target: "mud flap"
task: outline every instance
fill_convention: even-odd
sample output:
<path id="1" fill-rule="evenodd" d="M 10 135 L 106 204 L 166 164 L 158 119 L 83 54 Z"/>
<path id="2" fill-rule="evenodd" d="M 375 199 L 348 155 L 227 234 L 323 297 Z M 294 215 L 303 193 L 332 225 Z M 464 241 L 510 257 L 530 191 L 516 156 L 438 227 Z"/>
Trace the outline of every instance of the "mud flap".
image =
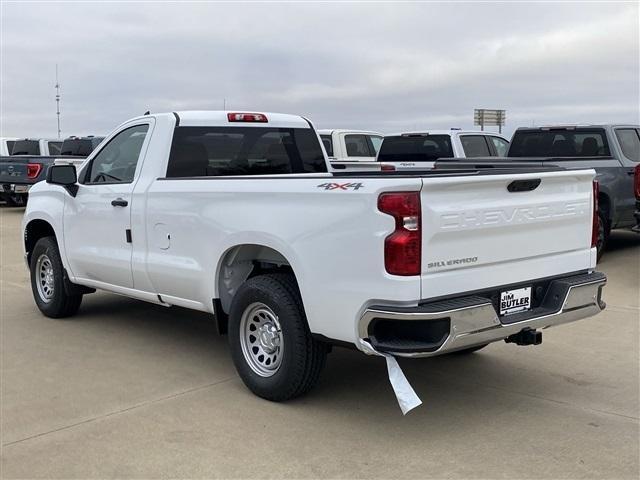
<path id="1" fill-rule="evenodd" d="M 364 352 L 373 355 L 381 356 L 385 358 L 387 365 L 389 380 L 396 396 L 400 408 L 405 415 L 413 409 L 421 405 L 422 402 L 415 392 L 402 371 L 396 359 L 392 355 L 375 350 L 369 342 L 361 339 L 360 344 Z"/>

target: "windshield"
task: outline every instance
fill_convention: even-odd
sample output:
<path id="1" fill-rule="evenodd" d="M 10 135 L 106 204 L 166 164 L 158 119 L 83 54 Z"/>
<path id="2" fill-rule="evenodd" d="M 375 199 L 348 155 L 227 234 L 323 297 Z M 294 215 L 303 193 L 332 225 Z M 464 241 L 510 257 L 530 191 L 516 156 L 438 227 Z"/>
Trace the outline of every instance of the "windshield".
<path id="1" fill-rule="evenodd" d="M 419 162 L 434 161 L 440 158 L 454 157 L 451 142 L 451 137 L 448 135 L 421 135 L 412 135 L 390 136 L 384 137 L 377 160 L 381 162 Z"/>
<path id="2" fill-rule="evenodd" d="M 11 151 L 11 155 L 40 155 L 40 149 L 38 140 L 19 140 L 15 142 Z"/>
<path id="3" fill-rule="evenodd" d="M 549 130 L 522 130 L 515 133 L 508 153 L 508 157 L 609 157 L 610 153 L 604 129 L 551 129 Z"/>

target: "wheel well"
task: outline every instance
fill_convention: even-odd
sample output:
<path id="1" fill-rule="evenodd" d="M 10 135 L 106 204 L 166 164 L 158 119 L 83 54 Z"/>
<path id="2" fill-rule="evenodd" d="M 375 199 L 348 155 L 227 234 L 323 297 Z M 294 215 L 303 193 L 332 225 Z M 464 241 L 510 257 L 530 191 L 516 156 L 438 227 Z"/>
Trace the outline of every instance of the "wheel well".
<path id="1" fill-rule="evenodd" d="M 27 254 L 27 260 L 30 262 L 32 252 L 38 240 L 44 237 L 51 236 L 55 237 L 55 232 L 52 226 L 44 220 L 35 219 L 29 222 L 25 228 L 24 237 L 25 251 Z"/>
<path id="2" fill-rule="evenodd" d="M 226 314 L 229 312 L 232 299 L 240 286 L 248 279 L 254 276 L 270 272 L 293 272 L 290 264 L 284 256 L 272 248 L 260 245 L 250 244 L 235 246 L 227 251 L 223 257 L 218 270 L 216 282 L 221 310 Z"/>

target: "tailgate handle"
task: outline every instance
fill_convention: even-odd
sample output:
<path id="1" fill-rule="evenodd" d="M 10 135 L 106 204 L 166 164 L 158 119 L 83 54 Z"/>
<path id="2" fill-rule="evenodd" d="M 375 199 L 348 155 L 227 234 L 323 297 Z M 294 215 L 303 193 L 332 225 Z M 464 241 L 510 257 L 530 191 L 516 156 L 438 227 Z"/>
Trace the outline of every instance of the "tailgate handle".
<path id="1" fill-rule="evenodd" d="M 532 191 L 536 189 L 541 183 L 541 179 L 530 179 L 526 180 L 516 180 L 510 183 L 507 188 L 509 192 L 517 192 Z"/>

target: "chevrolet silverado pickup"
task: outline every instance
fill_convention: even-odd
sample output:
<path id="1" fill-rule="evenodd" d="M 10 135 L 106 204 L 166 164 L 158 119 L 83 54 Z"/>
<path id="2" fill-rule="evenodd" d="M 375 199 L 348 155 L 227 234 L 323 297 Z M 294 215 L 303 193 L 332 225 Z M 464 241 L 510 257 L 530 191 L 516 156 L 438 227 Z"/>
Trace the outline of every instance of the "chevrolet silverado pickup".
<path id="1" fill-rule="evenodd" d="M 598 243 L 598 249 L 600 256 L 605 249 L 611 230 L 619 228 L 629 229 L 635 225 L 634 169 L 640 161 L 640 129 L 638 125 L 609 124 L 603 125 L 553 126 L 517 129 L 513 136 L 507 155 L 509 161 L 535 160 L 544 165 L 558 165 L 570 168 L 594 168 L 599 185 L 599 201 L 600 229 Z"/>
<path id="2" fill-rule="evenodd" d="M 55 163 L 71 163 L 80 165 L 89 154 L 100 142 L 104 137 L 70 137 L 64 140 L 58 148 L 56 155 L 21 154 L 29 149 L 29 146 L 17 146 L 21 155 L 15 155 L 0 157 L 0 197 L 10 206 L 22 206 L 27 202 L 28 192 L 32 185 L 45 179 L 48 167 Z"/>
<path id="3" fill-rule="evenodd" d="M 548 168 L 431 170 L 409 174 L 404 172 L 332 173 L 318 134 L 306 118 L 282 113 L 198 112 L 151 114 L 122 123 L 77 170 L 74 165 L 54 165 L 48 169 L 47 180 L 33 186 L 23 220 L 23 242 L 35 304 L 45 316 L 59 318 L 77 313 L 84 295 L 100 289 L 165 306 L 175 305 L 210 313 L 220 332 L 228 332 L 231 356 L 240 376 L 251 392 L 277 402 L 306 393 L 317 382 L 331 345 L 352 346 L 368 354 L 385 356 L 391 373 L 395 357 L 426 357 L 453 352 L 471 352 L 498 340 L 529 346 L 541 342 L 541 329 L 595 315 L 605 307 L 600 295 L 607 278 L 596 270 L 594 171 Z"/>

